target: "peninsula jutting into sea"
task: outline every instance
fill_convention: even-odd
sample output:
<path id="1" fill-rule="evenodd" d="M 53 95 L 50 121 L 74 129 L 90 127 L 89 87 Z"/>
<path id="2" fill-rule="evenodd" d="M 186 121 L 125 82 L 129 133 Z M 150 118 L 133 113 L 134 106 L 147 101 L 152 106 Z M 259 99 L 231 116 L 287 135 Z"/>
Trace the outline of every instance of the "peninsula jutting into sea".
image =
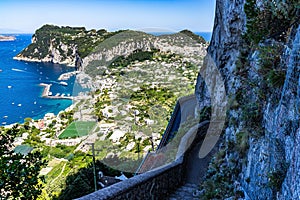
<path id="1" fill-rule="evenodd" d="M 11 200 L 66 200 L 70 199 L 87 200 L 95 199 L 108 200 L 164 199 L 169 200 L 300 200 L 300 11 L 299 0 L 226 0 L 204 1 L 194 0 L 84 1 L 68 3 L 64 1 L 15 1 L 1 0 L 0 5 L 0 32 L 13 34 L 3 28 L 15 28 L 9 30 L 34 30 L 37 25 L 41 25 L 33 34 L 18 34 L 15 41 L 0 41 L 0 123 L 5 126 L 0 126 L 0 199 Z M 114 30 L 151 25 L 174 28 L 182 32 L 159 34 L 133 30 Z M 209 43 L 193 31 L 197 29 L 209 30 L 213 27 L 213 32 Z M 46 22 L 62 24 L 83 24 L 88 27 L 104 27 L 109 29 L 88 29 L 81 27 L 42 25 Z M 210 22 L 214 10 L 215 21 Z"/>
<path id="2" fill-rule="evenodd" d="M 202 64 L 208 43 L 200 36 L 188 30 L 184 30 L 178 33 L 161 35 L 158 36 L 139 31 L 125 30 L 110 32 L 103 29 L 99 30 L 87 30 L 82 27 L 62 27 L 51 25 L 44 25 L 32 35 L 31 43 L 14 56 L 14 62 L 24 63 L 24 68 L 20 69 L 14 68 L 14 71 L 30 77 L 29 69 L 37 68 L 37 74 L 44 77 L 39 78 L 38 84 L 40 91 L 40 96 L 29 104 L 36 106 L 40 100 L 57 101 L 64 101 L 72 99 L 73 103 L 70 107 L 57 113 L 48 112 L 41 119 L 25 117 L 25 123 L 18 125 L 20 134 L 14 145 L 23 152 L 29 148 L 39 149 L 49 162 L 47 166 L 42 169 L 41 174 L 47 177 L 43 195 L 50 196 L 55 194 L 60 196 L 76 194 L 73 199 L 92 192 L 84 189 L 79 194 L 72 192 L 73 185 L 64 185 L 64 182 L 73 176 L 57 176 L 57 170 L 62 174 L 73 174 L 81 177 L 83 169 L 90 169 L 85 157 L 91 150 L 91 143 L 95 149 L 100 149 L 96 159 L 117 171 L 101 169 L 106 176 L 113 176 L 123 171 L 129 177 L 135 173 L 143 158 L 149 151 L 153 151 L 157 147 L 166 128 L 177 99 L 186 95 L 193 94 L 199 68 Z M 51 71 L 47 72 L 41 69 L 48 69 L 50 65 L 59 66 L 69 66 L 70 71 L 64 72 L 50 79 Z M 71 86 L 74 76 L 73 93 L 53 92 L 54 87 L 58 87 L 62 90 Z M 171 154 L 153 167 L 157 167 L 173 160 L 175 155 Z M 194 121 L 187 121 L 187 126 L 193 125 Z M 13 91 L 16 87 L 11 84 L 9 90 Z M 61 104 L 55 103 L 51 108 L 55 108 Z M 27 104 L 22 103 L 19 107 L 20 109 Z M 5 120 L 10 117 L 7 113 Z M 12 128 L 11 124 L 5 128 Z M 98 188 L 106 186 L 100 184 Z M 188 119 L 187 114 L 183 120 Z M 191 101 L 193 105 L 196 101 Z"/>
<path id="3" fill-rule="evenodd" d="M 6 36 L 0 35 L 0 41 L 12 41 L 16 40 L 16 37 L 14 36 Z"/>

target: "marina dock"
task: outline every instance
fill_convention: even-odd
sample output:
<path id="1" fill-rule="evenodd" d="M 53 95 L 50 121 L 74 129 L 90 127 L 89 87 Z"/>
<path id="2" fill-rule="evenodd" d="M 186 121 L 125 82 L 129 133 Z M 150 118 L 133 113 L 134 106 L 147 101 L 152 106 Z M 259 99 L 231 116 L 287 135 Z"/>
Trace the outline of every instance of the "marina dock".
<path id="1" fill-rule="evenodd" d="M 39 85 L 42 87 L 44 87 L 44 89 L 42 93 L 42 97 L 44 98 L 57 99 L 68 99 L 72 100 L 74 98 L 71 96 L 65 96 L 64 94 L 52 96 L 52 92 L 50 91 L 52 84 L 40 83 Z"/>
<path id="2" fill-rule="evenodd" d="M 77 75 L 79 72 L 80 71 L 71 71 L 73 72 L 69 72 L 59 75 L 61 76 L 57 79 L 60 80 L 68 80 L 73 76 Z"/>

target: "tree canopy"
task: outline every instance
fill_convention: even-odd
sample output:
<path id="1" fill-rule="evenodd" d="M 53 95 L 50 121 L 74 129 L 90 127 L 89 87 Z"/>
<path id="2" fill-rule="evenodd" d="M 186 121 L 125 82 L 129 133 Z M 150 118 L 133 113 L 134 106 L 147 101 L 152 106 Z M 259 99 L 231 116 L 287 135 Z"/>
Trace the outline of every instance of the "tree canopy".
<path id="1" fill-rule="evenodd" d="M 0 131 L 0 199 L 36 199 L 42 191 L 42 181 L 43 177 L 38 176 L 41 169 L 46 163 L 42 158 L 41 154 L 37 151 L 33 151 L 26 154 L 17 153 L 14 151 L 14 147 L 13 143 L 15 138 L 20 134 L 20 130 L 16 124 L 12 129 L 7 129 L 1 128 Z"/>

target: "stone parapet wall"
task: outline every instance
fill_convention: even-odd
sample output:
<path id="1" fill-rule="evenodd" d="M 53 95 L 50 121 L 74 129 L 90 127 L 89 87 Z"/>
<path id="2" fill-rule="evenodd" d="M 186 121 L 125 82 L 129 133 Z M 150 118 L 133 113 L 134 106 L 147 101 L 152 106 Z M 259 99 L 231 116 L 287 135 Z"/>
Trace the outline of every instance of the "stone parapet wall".
<path id="1" fill-rule="evenodd" d="M 77 200 L 87 200 L 91 199 L 104 200 L 122 200 L 139 199 L 143 200 L 150 199 L 155 199 L 160 200 L 165 198 L 176 189 L 183 184 L 184 180 L 184 160 L 182 156 L 181 158 L 167 165 L 155 170 L 144 173 L 123 181 L 110 186 L 93 193 L 80 198 Z"/>

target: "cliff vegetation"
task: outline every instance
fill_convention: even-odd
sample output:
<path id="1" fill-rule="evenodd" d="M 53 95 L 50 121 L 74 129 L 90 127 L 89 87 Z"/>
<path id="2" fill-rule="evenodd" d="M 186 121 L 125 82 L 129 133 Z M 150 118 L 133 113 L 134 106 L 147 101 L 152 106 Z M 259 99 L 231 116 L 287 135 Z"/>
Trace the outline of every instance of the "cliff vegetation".
<path id="1" fill-rule="evenodd" d="M 95 47 L 99 45 L 102 41 L 116 33 L 110 33 L 103 29 L 98 30 L 87 30 L 83 27 L 61 27 L 53 25 L 44 25 L 36 31 L 32 38 L 32 43 L 16 56 L 15 59 L 33 61 L 40 61 L 47 62 L 62 63 L 71 65 L 75 66 L 76 59 L 83 58 L 93 51 Z"/>
<path id="2" fill-rule="evenodd" d="M 265 1 L 248 0 L 236 2 L 235 6 L 231 7 L 224 6 L 231 1 L 217 1 L 217 8 L 213 38 L 208 53 L 213 58 L 225 81 L 230 106 L 227 112 L 228 117 L 219 151 L 212 160 L 206 175 L 206 181 L 202 184 L 203 199 L 298 199 L 300 193 L 297 171 L 299 153 L 294 150 L 299 148 L 299 126 L 297 122 L 299 118 L 298 106 L 299 96 L 299 71 L 299 23 L 300 9 L 298 0 L 285 1 L 281 0 Z M 200 86 L 204 82 L 199 76 L 196 90 L 200 93 L 206 93 Z"/>

